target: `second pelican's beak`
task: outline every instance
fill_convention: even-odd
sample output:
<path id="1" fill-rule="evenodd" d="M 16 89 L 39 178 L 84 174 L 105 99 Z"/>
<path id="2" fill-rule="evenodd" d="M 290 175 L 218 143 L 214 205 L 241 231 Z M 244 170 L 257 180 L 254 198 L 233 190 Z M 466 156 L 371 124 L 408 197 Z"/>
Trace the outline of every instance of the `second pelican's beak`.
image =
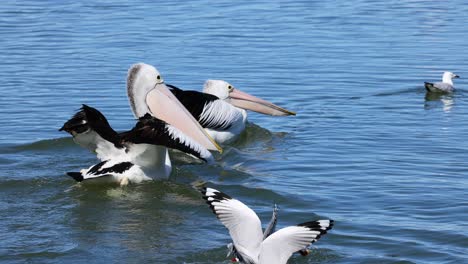
<path id="1" fill-rule="evenodd" d="M 206 131 L 201 126 L 189 112 L 172 93 L 164 83 L 165 82 L 158 82 L 155 86 L 146 96 L 146 102 L 149 109 L 155 117 L 160 119 L 182 131 L 185 134 L 195 140 L 209 150 L 214 150 L 222 153 L 222 149 Z"/>
<path id="2" fill-rule="evenodd" d="M 237 89 L 233 88 L 230 92 L 227 101 L 233 105 L 237 107 L 245 109 L 250 110 L 264 114 L 275 116 L 281 116 L 296 115 L 296 113 L 285 109 L 265 100 L 259 98 L 243 92 Z"/>

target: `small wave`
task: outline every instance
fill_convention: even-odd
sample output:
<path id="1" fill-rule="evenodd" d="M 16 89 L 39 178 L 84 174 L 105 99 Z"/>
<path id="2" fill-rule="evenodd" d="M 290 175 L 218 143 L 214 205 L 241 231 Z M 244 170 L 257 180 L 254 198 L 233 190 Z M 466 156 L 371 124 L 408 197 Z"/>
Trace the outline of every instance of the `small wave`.
<path id="1" fill-rule="evenodd" d="M 20 145 L 16 145 L 9 148 L 12 152 L 24 151 L 39 150 L 47 150 L 62 149 L 72 147 L 77 145 L 73 142 L 72 138 L 57 138 L 55 139 L 47 139 L 34 142 Z"/>
<path id="2" fill-rule="evenodd" d="M 422 87 L 418 86 L 417 87 L 402 89 L 393 91 L 378 93 L 372 96 L 382 97 L 387 96 L 391 96 L 405 94 L 426 91 L 420 88 Z"/>

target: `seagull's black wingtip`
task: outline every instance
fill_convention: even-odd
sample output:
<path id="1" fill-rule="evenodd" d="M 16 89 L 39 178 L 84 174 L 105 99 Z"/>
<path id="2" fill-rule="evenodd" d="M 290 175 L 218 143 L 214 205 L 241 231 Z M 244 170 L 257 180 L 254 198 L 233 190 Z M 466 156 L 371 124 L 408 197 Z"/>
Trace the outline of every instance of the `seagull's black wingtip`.
<path id="1" fill-rule="evenodd" d="M 433 83 L 425 82 L 424 83 L 425 89 L 430 92 L 431 90 L 432 87 L 433 89 Z"/>

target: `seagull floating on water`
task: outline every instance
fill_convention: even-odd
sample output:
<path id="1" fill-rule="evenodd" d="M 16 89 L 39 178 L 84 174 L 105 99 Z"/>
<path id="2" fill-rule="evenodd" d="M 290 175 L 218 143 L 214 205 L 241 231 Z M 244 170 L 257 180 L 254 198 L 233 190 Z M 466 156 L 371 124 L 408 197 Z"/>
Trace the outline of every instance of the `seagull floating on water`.
<path id="1" fill-rule="evenodd" d="M 265 232 L 262 232 L 261 224 L 260 220 L 254 211 L 238 200 L 232 198 L 226 194 L 212 188 L 203 188 L 202 193 L 204 198 L 223 225 L 228 229 L 233 241 L 233 250 L 238 262 L 248 264 L 286 264 L 289 258 L 296 252 L 302 250 L 306 247 L 315 242 L 333 226 L 333 220 L 322 220 L 312 221 L 284 228 L 272 233 L 276 222 L 276 214 L 274 213 L 273 218 Z"/>
<path id="2" fill-rule="evenodd" d="M 246 110 L 250 110 L 264 114 L 275 116 L 280 116 L 295 115 L 295 113 L 280 107 L 272 103 L 248 94 L 239 90 L 227 82 L 222 80 L 207 80 L 204 85 L 203 92 L 195 91 L 183 90 L 171 85 L 168 85 L 172 92 L 208 132 L 215 141 L 221 144 L 228 144 L 235 140 L 241 133 L 245 129 L 247 117 Z"/>
<path id="3" fill-rule="evenodd" d="M 82 109 L 77 113 L 60 129 L 68 132 L 73 136 L 76 143 L 96 153 L 98 157 L 102 162 L 80 172 L 69 173 L 75 180 L 80 181 L 89 179 L 106 178 L 124 185 L 131 181 L 136 183 L 153 178 L 167 178 L 171 171 L 172 165 L 168 154 L 167 147 L 174 148 L 193 155 L 204 160 L 212 160 L 212 156 L 208 149 L 222 151 L 219 146 L 168 89 L 158 71 L 152 66 L 142 63 L 131 66 L 127 79 L 127 91 L 132 110 L 138 121 L 136 125 L 132 130 L 119 134 L 112 129 L 104 116 L 95 109 L 84 105 Z"/>
<path id="4" fill-rule="evenodd" d="M 454 85 L 452 79 L 456 78 L 460 78 L 459 76 L 451 72 L 444 72 L 443 75 L 442 82 L 438 82 L 434 83 L 425 82 L 425 87 L 427 91 L 432 92 L 452 92 L 455 90 Z"/>

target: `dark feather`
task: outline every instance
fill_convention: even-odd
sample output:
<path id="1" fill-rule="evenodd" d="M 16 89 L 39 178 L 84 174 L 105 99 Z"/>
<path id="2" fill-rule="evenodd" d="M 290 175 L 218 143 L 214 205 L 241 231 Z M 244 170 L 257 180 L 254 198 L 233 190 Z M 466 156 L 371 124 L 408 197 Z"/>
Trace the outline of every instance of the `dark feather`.
<path id="1" fill-rule="evenodd" d="M 321 235 L 326 234 L 328 230 L 329 230 L 333 227 L 334 223 L 334 221 L 332 220 L 328 220 L 330 221 L 330 225 L 323 230 L 321 225 L 319 221 L 312 221 L 299 224 L 297 225 L 300 226 L 301 226 L 309 228 L 311 230 L 320 232 L 320 234 L 316 236 L 316 238 L 310 243 L 313 243 L 321 237 Z"/>
<path id="2" fill-rule="evenodd" d="M 145 116 L 141 117 L 133 129 L 129 131 L 120 134 L 122 142 L 129 142 L 137 144 L 148 144 L 159 145 L 179 150 L 192 155 L 202 160 L 206 161 L 206 159 L 202 158 L 200 153 L 184 144 L 177 138 L 176 139 L 172 138 L 167 129 L 168 125 L 167 123 L 161 120 L 154 117 L 147 113 Z"/>
<path id="3" fill-rule="evenodd" d="M 120 142 L 119 136 L 117 132 L 113 130 L 104 115 L 96 109 L 83 104 L 79 112 L 78 112 L 59 129 L 61 131 L 63 130 L 73 135 L 74 133 L 79 134 L 85 132 L 89 130 L 94 130 L 100 136 L 104 139 L 114 144 L 117 148 L 121 148 L 124 146 Z"/>
<path id="4" fill-rule="evenodd" d="M 108 162 L 108 160 L 104 160 L 106 161 L 103 161 L 91 167 L 87 173 L 90 174 L 92 174 L 97 175 L 98 173 L 101 174 L 99 171 L 104 164 Z"/>
<path id="5" fill-rule="evenodd" d="M 429 88 L 433 88 L 433 83 L 425 82 L 425 87 L 427 91 L 433 91 Z"/>
<path id="6" fill-rule="evenodd" d="M 73 117 L 66 122 L 64 124 L 59 130 L 60 131 L 65 131 L 71 134 L 74 132 L 79 134 L 88 131 L 90 128 L 87 122 L 86 121 L 86 115 L 84 111 L 80 111 L 76 113 L 75 113 Z"/>
<path id="7" fill-rule="evenodd" d="M 207 189 L 208 188 L 204 187 L 199 191 L 203 194 L 202 198 L 206 200 L 206 202 L 210 207 L 210 208 L 214 214 L 218 217 L 217 212 L 216 213 L 214 206 L 211 204 L 214 202 L 219 202 L 222 200 L 229 200 L 233 198 L 222 192 L 216 191 L 218 192 L 214 192 L 214 195 L 208 196 L 206 195 Z M 209 198 L 213 198 L 211 201 L 207 199 Z"/>
<path id="8" fill-rule="evenodd" d="M 216 129 L 222 129 L 220 128 L 226 129 L 226 125 L 225 122 L 218 124 L 212 124 L 209 119 L 207 120 L 200 120 L 203 111 L 205 106 L 210 103 L 219 99 L 217 96 L 197 91 L 189 90 L 183 90 L 176 87 L 172 85 L 166 84 L 170 89 L 171 91 L 176 97 L 184 106 L 194 117 L 199 122 L 201 126 L 205 128 Z"/>
<path id="9" fill-rule="evenodd" d="M 99 172 L 99 174 L 106 174 L 115 173 L 122 174 L 129 169 L 134 166 L 134 164 L 130 162 L 123 162 L 115 164 L 111 167 L 101 169 Z"/>
<path id="10" fill-rule="evenodd" d="M 130 169 L 134 164 L 130 162 L 121 162 L 114 165 L 110 167 L 102 168 L 109 160 L 107 160 L 99 163 L 91 167 L 87 173 L 88 174 L 98 175 L 99 174 L 118 173 L 120 174 Z"/>

